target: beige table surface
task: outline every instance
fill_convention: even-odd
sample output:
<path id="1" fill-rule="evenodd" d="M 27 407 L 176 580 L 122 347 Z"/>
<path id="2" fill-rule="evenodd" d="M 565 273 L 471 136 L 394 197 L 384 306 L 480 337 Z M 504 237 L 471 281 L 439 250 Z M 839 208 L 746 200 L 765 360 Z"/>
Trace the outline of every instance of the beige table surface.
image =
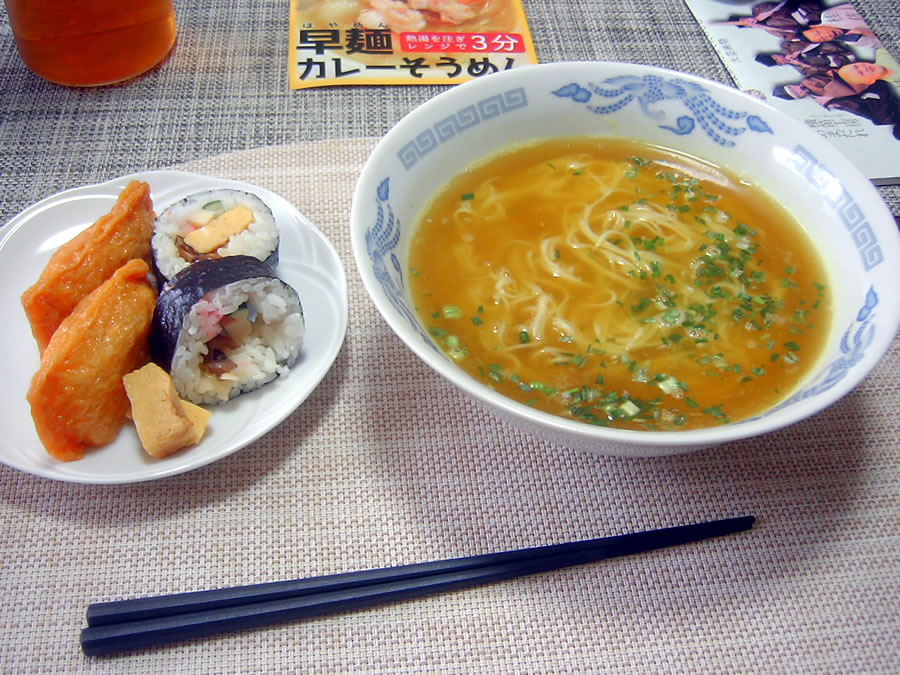
<path id="1" fill-rule="evenodd" d="M 353 263 L 346 232 L 352 186 L 375 138 L 295 144 L 234 153 L 181 164 L 179 169 L 251 182 L 285 196 L 334 242 L 349 277 L 350 320 L 346 340 L 332 369 L 309 399 L 280 426 L 240 452 L 209 466 L 165 480 L 124 486 L 88 486 L 49 481 L 0 466 L 0 585 L 0 672 L 584 672 L 896 672 L 900 664 L 900 553 L 897 528 L 900 511 L 899 400 L 900 339 L 868 379 L 835 406 L 801 424 L 765 437 L 679 457 L 629 460 L 594 456 L 533 440 L 491 417 L 420 363 L 384 324 L 366 295 Z M 84 658 L 77 644 L 87 602 L 332 573 L 572 540 L 752 513 L 759 519 L 749 533 L 384 607 L 103 658 Z"/>

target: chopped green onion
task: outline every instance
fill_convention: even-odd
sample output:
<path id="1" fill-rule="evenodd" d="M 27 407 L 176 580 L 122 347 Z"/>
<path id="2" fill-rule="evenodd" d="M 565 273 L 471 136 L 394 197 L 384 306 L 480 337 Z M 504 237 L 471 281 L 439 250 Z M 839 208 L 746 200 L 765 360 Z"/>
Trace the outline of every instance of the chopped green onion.
<path id="1" fill-rule="evenodd" d="M 715 418 L 721 421 L 727 421 L 727 417 L 719 405 L 704 409 L 702 412 L 712 415 Z"/>
<path id="2" fill-rule="evenodd" d="M 677 379 L 672 376 L 668 376 L 656 385 L 665 393 L 669 395 L 673 395 L 677 393 L 680 393 L 681 389 L 680 385 Z"/>
<path id="3" fill-rule="evenodd" d="M 459 307 L 451 305 L 445 305 L 442 309 L 442 314 L 445 319 L 456 319 L 461 317 L 463 313 Z"/>
<path id="4" fill-rule="evenodd" d="M 640 408 L 630 400 L 627 400 L 621 404 L 619 408 L 625 416 L 631 417 L 635 416 L 639 411 L 640 413 Z"/>
<path id="5" fill-rule="evenodd" d="M 674 309 L 669 309 L 662 313 L 660 317 L 665 324 L 672 325 L 677 324 L 682 317 L 682 313 L 678 310 Z"/>
<path id="6" fill-rule="evenodd" d="M 638 313 L 642 311 L 652 304 L 649 298 L 644 297 L 639 300 L 639 302 L 631 307 L 633 312 Z"/>

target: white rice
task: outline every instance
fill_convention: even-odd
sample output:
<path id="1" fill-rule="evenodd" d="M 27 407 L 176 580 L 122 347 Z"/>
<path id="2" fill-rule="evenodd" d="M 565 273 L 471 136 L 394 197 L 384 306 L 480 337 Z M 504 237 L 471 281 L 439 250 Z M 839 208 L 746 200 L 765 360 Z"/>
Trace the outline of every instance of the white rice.
<path id="1" fill-rule="evenodd" d="M 305 331 L 305 326 L 301 306 L 295 293 L 277 279 L 257 278 L 229 284 L 211 293 L 194 305 L 184 319 L 171 367 L 172 378 L 181 397 L 197 404 L 212 404 L 228 400 L 242 393 L 256 389 L 281 375 L 287 374 L 299 355 Z M 220 378 L 201 367 L 204 357 L 209 351 L 204 339 L 210 326 L 218 323 L 217 318 L 234 312 L 247 301 L 257 313 L 254 329 L 239 348 L 228 352 L 228 356 L 238 367 Z"/>
<path id="2" fill-rule="evenodd" d="M 220 200 L 224 211 L 239 206 L 245 206 L 253 213 L 254 219 L 246 230 L 232 237 L 227 244 L 218 249 L 217 253 L 222 256 L 243 255 L 252 256 L 264 262 L 278 248 L 279 236 L 271 209 L 259 198 L 252 194 L 236 190 L 221 189 L 195 194 L 167 208 L 157 219 L 151 243 L 157 268 L 167 280 L 189 265 L 180 255 L 176 242 L 176 236 L 183 236 L 182 224 L 205 204 Z"/>

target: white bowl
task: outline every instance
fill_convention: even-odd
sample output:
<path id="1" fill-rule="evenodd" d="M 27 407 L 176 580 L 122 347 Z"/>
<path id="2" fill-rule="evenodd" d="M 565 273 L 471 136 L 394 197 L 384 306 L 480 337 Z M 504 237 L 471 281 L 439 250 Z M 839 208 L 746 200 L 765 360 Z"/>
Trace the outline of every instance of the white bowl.
<path id="1" fill-rule="evenodd" d="M 841 398 L 865 377 L 888 348 L 900 324 L 900 305 L 894 297 L 900 284 L 900 239 L 892 216 L 872 184 L 838 151 L 804 124 L 735 89 L 688 75 L 642 65 L 582 62 L 538 65 L 499 73 L 455 87 L 431 99 L 400 121 L 376 147 L 363 169 L 354 193 L 351 217 L 352 246 L 360 274 L 372 300 L 393 331 L 429 366 L 514 426 L 556 444 L 610 455 L 653 456 L 676 454 L 770 432 L 813 415 Z M 516 143 L 543 137 L 589 135 L 633 138 L 679 150 L 710 161 L 751 180 L 784 204 L 810 233 L 829 271 L 834 303 L 833 325 L 823 357 L 806 381 L 778 405 L 751 419 L 700 430 L 674 431 L 633 431 L 594 426 L 544 413 L 504 397 L 462 371 L 438 349 L 418 319 L 406 283 L 408 245 L 418 214 L 440 185 L 477 159 Z"/>

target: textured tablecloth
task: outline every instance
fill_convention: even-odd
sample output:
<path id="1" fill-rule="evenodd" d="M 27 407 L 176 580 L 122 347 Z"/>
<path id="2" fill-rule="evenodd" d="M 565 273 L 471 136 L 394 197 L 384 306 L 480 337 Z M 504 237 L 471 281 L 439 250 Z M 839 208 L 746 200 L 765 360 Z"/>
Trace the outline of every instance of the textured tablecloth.
<path id="1" fill-rule="evenodd" d="M 71 91 L 33 79 L 16 60 L 6 23 L 0 26 L 0 222 L 55 191 L 141 170 L 170 167 L 247 181 L 278 192 L 305 213 L 335 244 L 349 276 L 350 323 L 344 345 L 330 373 L 297 412 L 257 442 L 218 463 L 166 480 L 123 486 L 86 486 L 49 481 L 0 466 L 0 672 L 210 673 L 215 672 L 897 672 L 900 668 L 900 377 L 900 339 L 870 377 L 838 404 L 802 424 L 756 439 L 679 457 L 629 460 L 594 456 L 539 442 L 494 419 L 420 363 L 391 333 L 365 295 L 349 250 L 347 226 L 354 179 L 377 138 L 399 117 L 440 88 L 345 88 L 288 92 L 285 68 L 287 1 L 176 3 L 180 24 L 179 45 L 165 66 L 125 86 Z M 750 513 L 759 519 L 748 533 L 395 605 L 101 659 L 84 658 L 77 643 L 86 605 L 94 601 L 339 572 L 601 536 Z M 657 64 L 727 81 L 723 69 L 685 7 L 676 0 L 548 3 L 525 0 L 541 61 L 606 58 Z M 858 3 L 889 47 L 900 45 L 900 8 L 894 1 Z M 900 211 L 897 189 L 882 189 L 895 214 Z"/>
<path id="2" fill-rule="evenodd" d="M 181 476 L 132 486 L 84 486 L 52 482 L 0 467 L 1 539 L 0 670 L 57 672 L 80 669 L 103 672 L 360 671 L 680 671 L 891 672 L 899 667 L 900 515 L 900 385 L 900 339 L 870 377 L 841 402 L 810 420 L 769 436 L 674 458 L 628 460 L 599 457 L 539 442 L 494 419 L 427 368 L 392 334 L 369 300 L 356 272 L 346 235 L 353 182 L 375 140 L 318 141 L 242 152 L 182 164 L 181 169 L 254 183 L 287 197 L 333 241 L 348 273 L 350 318 L 345 344 L 330 372 L 308 400 L 279 427 L 232 457 Z M 752 513 L 759 521 L 749 533 L 401 604 L 103 659 L 82 657 L 77 642 L 87 602 L 347 571 L 579 539 Z"/>
<path id="3" fill-rule="evenodd" d="M 164 65 L 137 79 L 118 86 L 89 89 L 68 89 L 42 81 L 28 71 L 18 59 L 5 12 L 0 12 L 0 223 L 4 223 L 32 202 L 66 188 L 233 151 L 312 140 L 384 135 L 402 116 L 447 87 L 435 86 L 398 86 L 373 88 L 345 86 L 290 91 L 288 84 L 288 0 L 174 0 L 178 27 L 177 44 Z M 731 80 L 713 48 L 683 0 L 522 0 L 540 62 L 603 60 L 630 62 L 661 66 L 731 84 Z M 900 60 L 900 3 L 895 0 L 856 0 L 855 4 L 889 50 Z M 896 216 L 900 211 L 900 187 L 881 189 Z M 741 14 L 754 4 L 746 0 L 721 0 Z"/>

